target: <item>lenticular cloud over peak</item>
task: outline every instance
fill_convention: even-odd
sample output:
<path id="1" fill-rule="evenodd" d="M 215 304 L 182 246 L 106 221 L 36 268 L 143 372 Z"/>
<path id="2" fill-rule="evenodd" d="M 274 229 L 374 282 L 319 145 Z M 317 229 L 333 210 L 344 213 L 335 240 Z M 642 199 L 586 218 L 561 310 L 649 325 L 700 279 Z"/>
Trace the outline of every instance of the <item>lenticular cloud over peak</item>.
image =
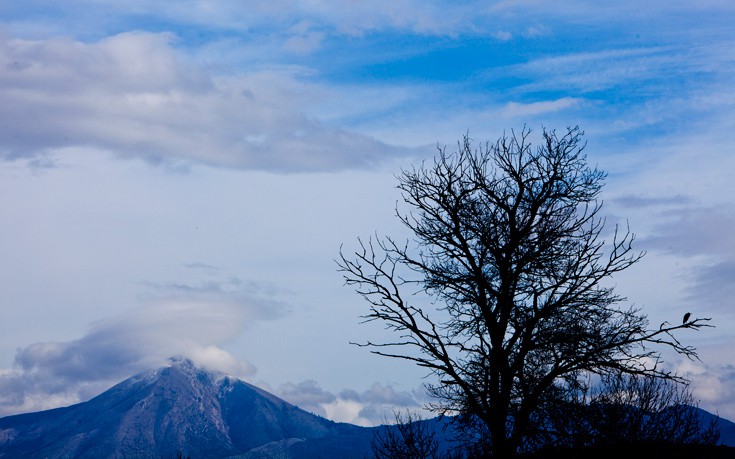
<path id="1" fill-rule="evenodd" d="M 178 304 L 170 302 L 150 305 L 109 320 L 95 324 L 83 338 L 66 342 L 37 342 L 17 351 L 13 369 L 0 373 L 0 416 L 51 408 L 85 400 L 120 380 L 146 368 L 162 365 L 172 356 L 190 360 L 205 369 L 223 372 L 238 377 L 252 377 L 257 370 L 251 363 L 236 358 L 220 346 L 223 342 L 241 332 L 245 326 L 248 313 L 246 306 L 225 303 L 198 303 Z"/>

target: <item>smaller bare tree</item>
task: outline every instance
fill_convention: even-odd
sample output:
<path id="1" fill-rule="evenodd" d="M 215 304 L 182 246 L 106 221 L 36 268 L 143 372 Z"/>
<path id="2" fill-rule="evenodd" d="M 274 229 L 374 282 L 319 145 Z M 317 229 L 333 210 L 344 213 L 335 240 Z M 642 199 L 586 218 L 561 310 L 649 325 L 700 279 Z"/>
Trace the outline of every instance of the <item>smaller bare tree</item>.
<path id="1" fill-rule="evenodd" d="M 546 437 L 547 444 L 570 448 L 614 446 L 618 447 L 642 445 L 665 445 L 669 447 L 679 445 L 715 445 L 719 438 L 717 418 L 707 423 L 702 420 L 688 385 L 671 379 L 664 379 L 651 376 L 618 373 L 605 375 L 597 386 L 591 390 L 584 389 L 576 394 L 576 398 L 550 412 L 548 423 L 550 428 Z"/>
<path id="2" fill-rule="evenodd" d="M 716 444 L 718 438 L 716 422 L 709 425 L 703 426 L 696 408 L 696 402 L 693 398 L 688 385 L 671 380 L 635 375 L 607 375 L 604 379 L 602 389 L 592 402 L 592 420 L 597 443 L 610 444 L 642 443 L 693 444 Z"/>
<path id="3" fill-rule="evenodd" d="M 439 459 L 439 443 L 433 430 L 419 416 L 408 411 L 405 416 L 399 411 L 394 411 L 394 425 L 385 425 L 375 433 L 372 442 L 372 450 L 375 459 Z"/>

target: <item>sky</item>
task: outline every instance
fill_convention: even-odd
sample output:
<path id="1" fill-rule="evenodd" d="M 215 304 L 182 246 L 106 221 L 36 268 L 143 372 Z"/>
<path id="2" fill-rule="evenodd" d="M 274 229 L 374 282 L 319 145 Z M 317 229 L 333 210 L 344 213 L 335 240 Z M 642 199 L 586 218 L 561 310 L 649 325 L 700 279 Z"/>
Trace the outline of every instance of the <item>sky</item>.
<path id="1" fill-rule="evenodd" d="M 427 374 L 405 363 L 376 356 L 352 343 L 389 336 L 380 324 L 361 324 L 367 305 L 343 283 L 334 258 L 357 247 L 357 238 L 377 234 L 409 238 L 395 217 L 397 173 L 434 157 L 438 145 L 450 151 L 466 133 L 478 144 L 526 126 L 535 132 L 578 125 L 584 131 L 589 162 L 609 173 L 602 197 L 609 224 L 629 224 L 645 259 L 615 279 L 616 291 L 646 311 L 652 324 L 679 321 L 685 312 L 711 318 L 715 328 L 681 334 L 681 340 L 698 348 L 701 362 L 665 354 L 667 367 L 689 378 L 701 407 L 735 420 L 735 235 L 735 188 L 731 182 L 735 167 L 735 3 L 725 0 L 671 0 L 599 2 L 374 0 L 369 2 L 303 0 L 187 1 L 30 0 L 0 3 L 0 373 L 0 416 L 67 405 L 91 398 L 120 380 L 179 355 L 240 377 L 305 408 L 335 420 L 371 425 L 391 416 L 392 407 L 418 408 L 428 400 L 422 389 Z"/>

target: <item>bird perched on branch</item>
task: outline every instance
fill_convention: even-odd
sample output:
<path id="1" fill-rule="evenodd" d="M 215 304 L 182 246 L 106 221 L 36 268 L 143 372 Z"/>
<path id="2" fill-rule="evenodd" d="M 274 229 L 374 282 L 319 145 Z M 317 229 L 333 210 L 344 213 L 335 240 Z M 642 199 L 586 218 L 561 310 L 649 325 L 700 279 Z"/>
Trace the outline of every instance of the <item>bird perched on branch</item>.
<path id="1" fill-rule="evenodd" d="M 683 320 L 683 322 L 681 323 L 685 324 L 687 323 L 692 313 L 688 312 L 684 315 Z"/>

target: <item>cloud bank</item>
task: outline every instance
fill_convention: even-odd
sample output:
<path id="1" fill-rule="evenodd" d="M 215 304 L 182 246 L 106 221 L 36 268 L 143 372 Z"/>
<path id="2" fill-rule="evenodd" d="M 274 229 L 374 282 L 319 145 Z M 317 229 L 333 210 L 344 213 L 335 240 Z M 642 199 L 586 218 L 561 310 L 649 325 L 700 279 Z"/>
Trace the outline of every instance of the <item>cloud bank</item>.
<path id="1" fill-rule="evenodd" d="M 127 32 L 90 43 L 61 38 L 30 41 L 0 36 L 0 156 L 9 159 L 36 157 L 73 146 L 90 147 L 112 152 L 121 157 L 138 157 L 154 162 L 193 162 L 225 167 L 283 172 L 322 171 L 372 167 L 389 157 L 408 152 L 385 144 L 368 136 L 323 123 L 303 109 L 325 95 L 324 91 L 299 79 L 299 71 L 292 69 L 265 69 L 226 76 L 214 76 L 201 66 L 186 64 L 174 52 L 175 36 L 169 33 Z"/>
<path id="2" fill-rule="evenodd" d="M 383 424 L 392 420 L 391 413 L 395 410 L 404 410 L 409 409 L 413 412 L 418 411 L 422 408 L 422 401 L 426 399 L 424 389 L 420 387 L 411 392 L 398 390 L 393 385 L 374 382 L 368 389 L 361 392 L 349 389 L 343 390 L 336 394 L 324 389 L 314 380 L 308 380 L 297 384 L 287 383 L 279 386 L 275 393 L 280 397 L 306 410 L 339 422 L 345 422 L 365 426 L 371 426 Z"/>

